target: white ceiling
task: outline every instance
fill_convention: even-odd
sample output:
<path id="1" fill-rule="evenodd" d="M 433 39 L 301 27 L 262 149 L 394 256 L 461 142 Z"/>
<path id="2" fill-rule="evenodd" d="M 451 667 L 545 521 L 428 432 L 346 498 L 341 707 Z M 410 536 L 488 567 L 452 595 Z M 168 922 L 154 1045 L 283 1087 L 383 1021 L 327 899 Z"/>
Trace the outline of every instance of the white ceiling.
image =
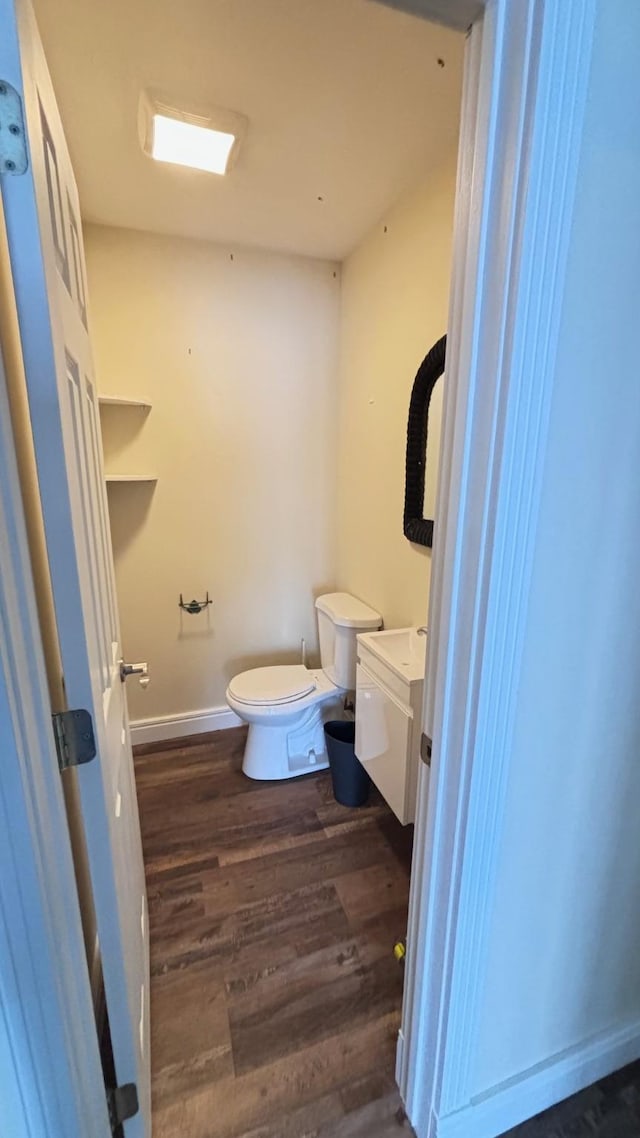
<path id="1" fill-rule="evenodd" d="M 79 186 L 84 220 L 118 226 L 342 259 L 402 192 L 439 163 L 441 154 L 456 145 L 464 42 L 462 34 L 364 0 L 132 0 L 34 0 Z M 142 88 L 159 89 L 179 104 L 220 107 L 244 114 L 250 122 L 237 162 L 226 178 L 154 162 L 141 152 L 137 130 L 138 99 Z"/>
<path id="2" fill-rule="evenodd" d="M 375 0 L 405 11 L 421 14 L 439 23 L 465 31 L 470 27 L 472 23 L 480 18 L 487 0 Z"/>

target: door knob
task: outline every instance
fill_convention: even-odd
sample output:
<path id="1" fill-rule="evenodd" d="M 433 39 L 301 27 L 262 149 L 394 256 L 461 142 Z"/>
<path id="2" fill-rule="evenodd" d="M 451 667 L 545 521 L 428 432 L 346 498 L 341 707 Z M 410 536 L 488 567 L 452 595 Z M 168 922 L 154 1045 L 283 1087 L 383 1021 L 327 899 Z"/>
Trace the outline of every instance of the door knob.
<path id="1" fill-rule="evenodd" d="M 119 665 L 120 673 L 120 678 L 123 683 L 129 675 L 137 675 L 143 678 L 148 678 L 148 664 L 145 662 L 141 662 L 132 664 L 128 664 L 121 660 Z"/>

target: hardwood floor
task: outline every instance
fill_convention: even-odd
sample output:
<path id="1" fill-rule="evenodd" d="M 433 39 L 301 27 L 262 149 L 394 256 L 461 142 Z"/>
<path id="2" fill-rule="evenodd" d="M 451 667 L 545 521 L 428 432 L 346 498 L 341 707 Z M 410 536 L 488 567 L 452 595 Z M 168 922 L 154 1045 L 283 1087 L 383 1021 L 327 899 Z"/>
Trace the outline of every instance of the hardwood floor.
<path id="1" fill-rule="evenodd" d="M 406 930 L 411 839 L 374 791 L 366 808 L 348 811 L 334 802 L 327 772 L 284 783 L 252 783 L 239 771 L 246 734 L 243 728 L 135 751 L 150 912 L 153 1118 L 155 1138 L 399 1138 L 413 1134 L 402 1114 L 393 1075 L 403 976 L 392 958 L 392 945 Z M 640 1138 L 640 1066 L 638 1062 L 509 1132 L 504 1138 Z"/>
<path id="2" fill-rule="evenodd" d="M 392 955 L 393 942 L 406 932 L 411 839 L 375 791 L 366 807 L 352 811 L 334 802 L 328 772 L 283 783 L 251 783 L 240 771 L 246 729 L 240 728 L 159 747 L 136 749 L 136 768 L 150 909 L 153 1110 L 155 1138 L 353 1138 L 412 1134 L 401 1114 L 393 1076 L 403 977 Z"/>

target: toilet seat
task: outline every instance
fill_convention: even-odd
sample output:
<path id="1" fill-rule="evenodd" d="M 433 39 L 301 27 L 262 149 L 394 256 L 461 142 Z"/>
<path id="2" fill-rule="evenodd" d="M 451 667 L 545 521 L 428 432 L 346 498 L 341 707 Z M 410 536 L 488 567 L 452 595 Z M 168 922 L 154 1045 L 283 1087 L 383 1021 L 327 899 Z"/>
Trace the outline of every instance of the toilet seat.
<path id="1" fill-rule="evenodd" d="M 314 691 L 317 685 L 313 674 L 303 665 L 277 665 L 248 670 L 234 677 L 229 686 L 229 694 L 239 703 L 249 705 L 281 705 L 294 702 Z"/>

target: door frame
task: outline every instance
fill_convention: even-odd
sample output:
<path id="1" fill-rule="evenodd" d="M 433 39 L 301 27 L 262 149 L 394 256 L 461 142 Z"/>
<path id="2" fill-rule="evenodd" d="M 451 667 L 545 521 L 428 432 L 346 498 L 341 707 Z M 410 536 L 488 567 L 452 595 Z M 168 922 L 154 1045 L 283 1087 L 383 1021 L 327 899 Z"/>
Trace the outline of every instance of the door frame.
<path id="1" fill-rule="evenodd" d="M 0 352 L 0 753 L 0 802 L 2 865 L 0 876 L 0 1100 L 3 1105 L 3 1124 L 15 1138 L 30 1135 L 89 1134 L 104 1138 L 111 1134 L 61 779 L 54 746 L 50 705 L 11 422 L 4 364 Z"/>
<path id="2" fill-rule="evenodd" d="M 429 616 L 429 638 L 423 729 L 433 742 L 431 771 L 421 767 L 410 901 L 405 992 L 395 1076 L 418 1138 L 487 1138 L 507 1130 L 607 1072 L 562 1057 L 473 1098 L 473 1067 L 481 1007 L 483 973 L 497 862 L 505 821 L 506 788 L 544 465 L 559 326 L 594 32 L 596 0 L 491 0 L 470 32 L 466 60 L 449 321 L 446 388 Z M 623 1049 L 613 1060 L 629 1061 Z"/>

